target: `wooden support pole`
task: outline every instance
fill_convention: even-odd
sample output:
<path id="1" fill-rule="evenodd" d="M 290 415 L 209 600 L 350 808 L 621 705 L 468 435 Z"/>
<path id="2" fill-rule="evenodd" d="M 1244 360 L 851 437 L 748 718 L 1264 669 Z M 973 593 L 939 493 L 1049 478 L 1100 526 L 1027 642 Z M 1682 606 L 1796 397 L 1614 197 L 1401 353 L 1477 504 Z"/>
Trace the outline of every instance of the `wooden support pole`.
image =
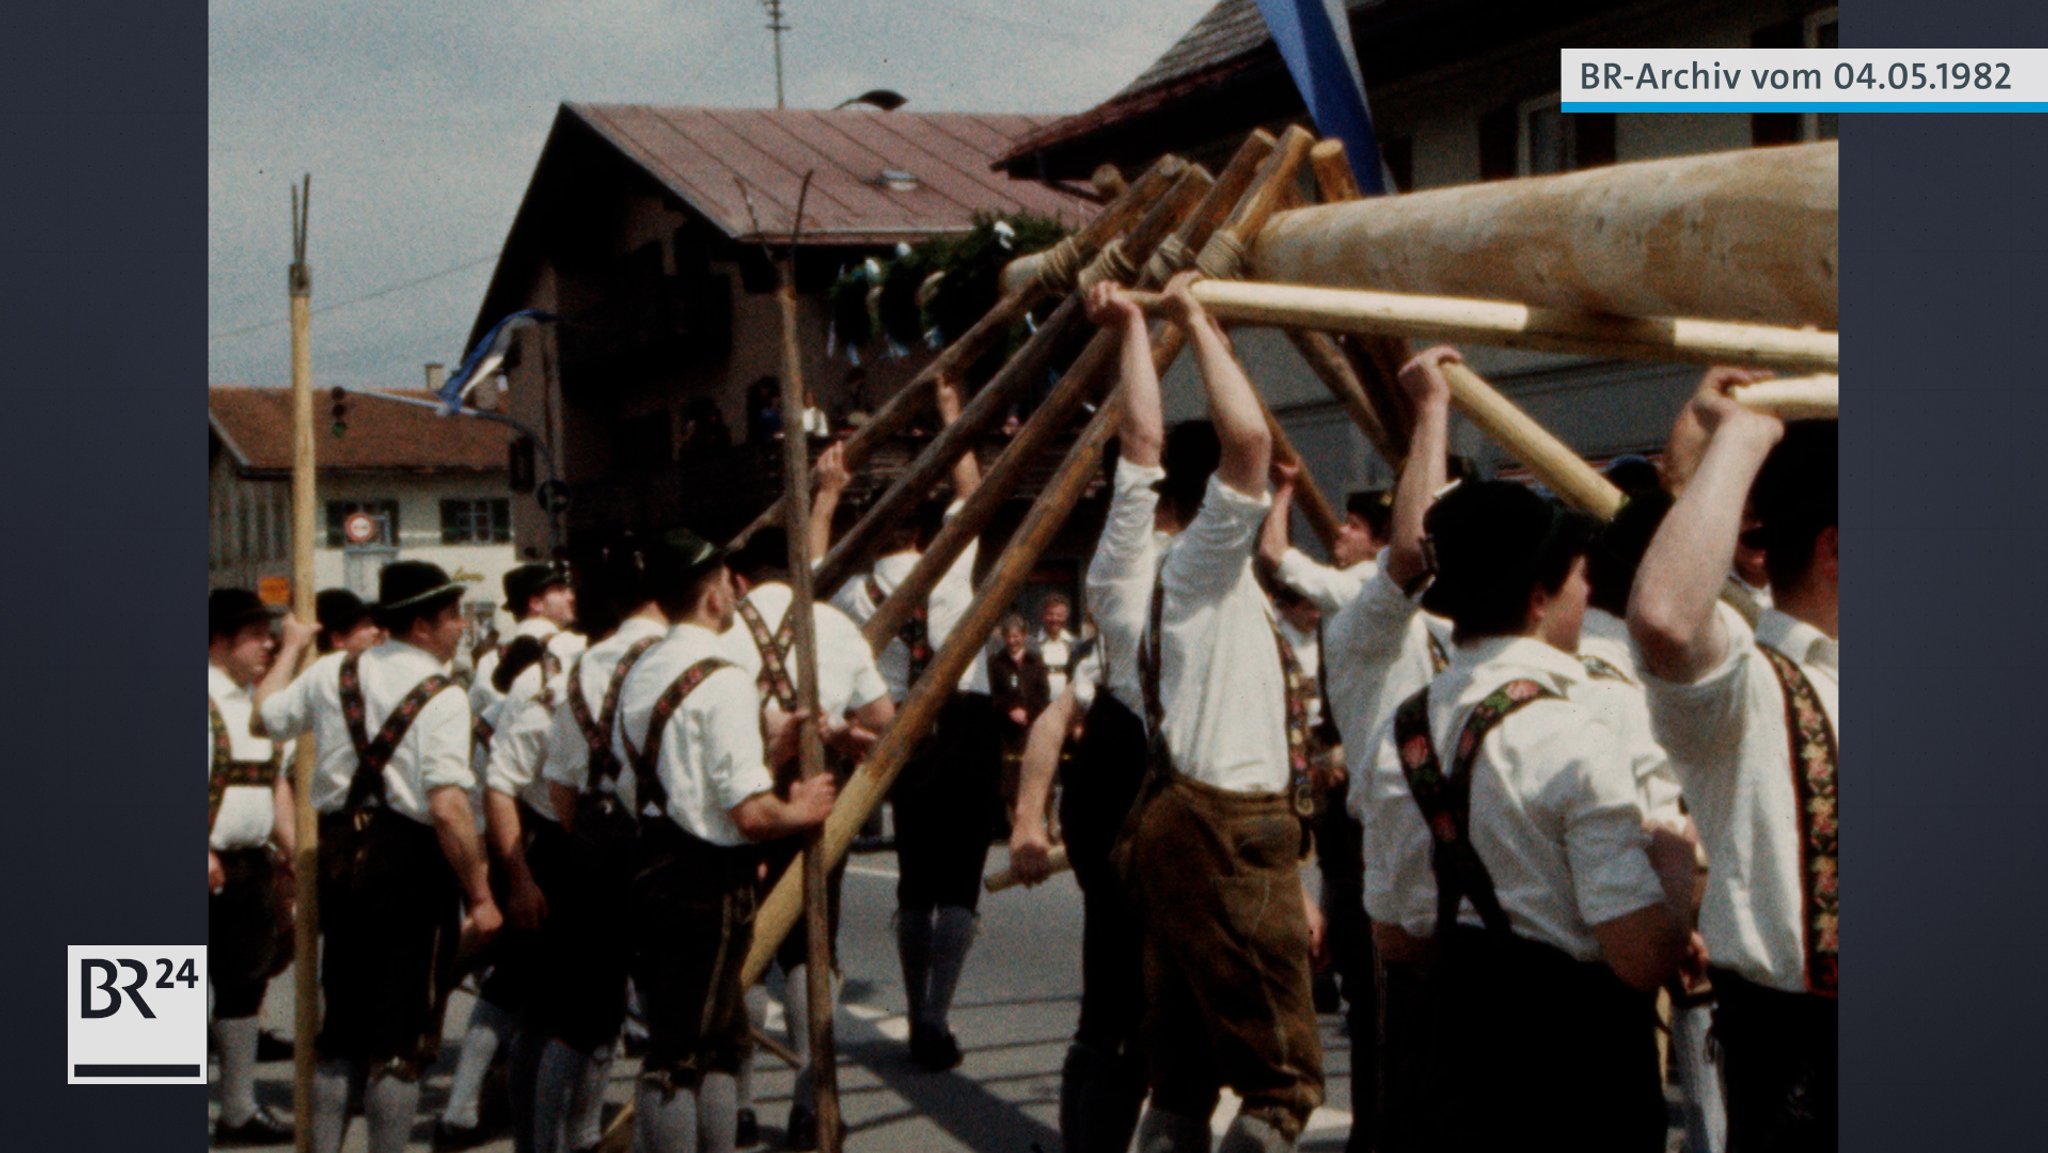
<path id="1" fill-rule="evenodd" d="M 1783 420 L 1836 420 L 1839 414 L 1839 377 L 1831 375 L 1818 375 L 1804 378 L 1772 379 L 1731 389 L 1730 396 L 1745 406 L 1774 415 Z"/>
<path id="2" fill-rule="evenodd" d="M 843 445 L 846 467 L 856 469 L 880 445 L 906 427 L 931 396 L 931 388 L 941 375 L 961 370 L 977 361 L 1032 309 L 1059 292 L 1067 291 L 1056 275 L 1035 276 L 999 299 L 992 309 L 916 374 L 912 381 L 885 402 Z M 1158 161 L 1120 196 L 1063 243 L 1072 246 L 1058 263 L 1060 267 L 1084 265 L 1107 240 L 1128 229 L 1180 174 L 1186 162 L 1169 155 Z M 780 500 L 776 501 L 733 540 L 736 546 L 760 529 L 784 520 Z"/>
<path id="3" fill-rule="evenodd" d="M 800 1069 L 804 1063 L 799 1055 L 787 1045 L 776 1039 L 758 1026 L 750 1026 L 750 1034 L 754 1043 L 793 1069 Z"/>
<path id="4" fill-rule="evenodd" d="M 1610 521 L 1625 499 L 1621 491 L 1574 452 L 1462 363 L 1447 363 L 1442 366 L 1451 386 L 1451 404 L 1477 427 L 1527 467 L 1544 484 L 1566 502 Z"/>
<path id="5" fill-rule="evenodd" d="M 1218 281 L 1198 285 L 1194 294 L 1212 314 L 1225 323 L 1299 328 L 1377 336 L 1410 336 L 1430 342 L 1476 343 L 1554 353 L 1703 364 L 1733 364 L 1797 372 L 1833 371 L 1839 364 L 1839 335 L 1833 332 L 1692 319 L 1654 319 L 1575 313 L 1504 302 L 1298 285 Z"/>
<path id="6" fill-rule="evenodd" d="M 958 418 L 939 434 L 827 554 L 816 573 L 817 587 L 830 591 L 868 563 L 887 531 L 917 507 L 961 457 L 1029 390 L 1042 382 L 1056 356 L 1086 325 L 1078 292 L 1069 296 L 1017 353 L 963 409 Z M 1193 170 L 1185 170 L 1124 238 L 1108 243 L 1096 264 L 1080 274 L 1083 285 L 1107 275 L 1126 280 L 1142 267 L 1211 183 L 1205 172 L 1196 182 Z"/>
<path id="7" fill-rule="evenodd" d="M 317 620 L 314 555 L 317 514 L 317 482 L 310 335 L 311 272 L 306 257 L 310 203 L 310 174 L 293 196 L 294 261 L 288 271 L 293 430 L 292 512 L 292 587 L 294 616 L 305 623 Z M 316 749 L 310 734 L 297 742 L 292 767 L 295 891 L 294 956 L 294 1148 L 300 1153 L 310 1153 L 312 1142 L 314 1043 L 320 1025 L 318 904 L 318 825 L 311 801 Z M 316 655 L 309 645 L 304 661 L 309 664 Z"/>
<path id="8" fill-rule="evenodd" d="M 1279 214 L 1258 234 L 1250 279 L 1518 301 L 1571 311 L 1636 316 L 1684 316 L 1838 328 L 1838 146 L 1827 142 L 1623 163 L 1565 174 L 1466 185 L 1309 207 Z"/>
<path id="9" fill-rule="evenodd" d="M 844 787 L 821 838 L 830 862 L 843 859 L 858 831 L 881 800 L 955 688 L 971 660 L 978 659 L 988 637 L 1100 469 L 1105 446 L 1116 430 L 1119 406 L 1113 393 L 1083 432 L 1014 535 L 969 608 L 908 695 L 893 724 Z M 785 876 L 762 902 L 757 913 L 753 940 L 741 978 L 745 985 L 760 979 L 801 911 L 801 895 L 793 877 Z"/>
<path id="10" fill-rule="evenodd" d="M 784 441 L 787 558 L 791 598 L 786 614 L 792 628 L 799 708 L 809 714 L 801 727 L 800 777 L 810 779 L 828 773 L 820 731 L 817 647 L 809 538 L 810 498 L 808 447 L 801 416 L 805 409 L 792 247 L 777 288 L 782 322 L 783 369 L 781 387 Z M 832 955 L 828 909 L 828 867 L 815 834 L 807 837 L 801 863 L 806 933 L 806 991 L 814 1108 L 822 1153 L 839 1152 L 841 1131 L 837 1086 L 832 997 Z"/>
<path id="11" fill-rule="evenodd" d="M 1286 335 L 1315 375 L 1319 378 L 1379 455 L 1397 473 L 1406 454 L 1397 450 L 1392 436 L 1366 392 L 1352 362 L 1329 334 L 1296 329 L 1286 329 Z"/>

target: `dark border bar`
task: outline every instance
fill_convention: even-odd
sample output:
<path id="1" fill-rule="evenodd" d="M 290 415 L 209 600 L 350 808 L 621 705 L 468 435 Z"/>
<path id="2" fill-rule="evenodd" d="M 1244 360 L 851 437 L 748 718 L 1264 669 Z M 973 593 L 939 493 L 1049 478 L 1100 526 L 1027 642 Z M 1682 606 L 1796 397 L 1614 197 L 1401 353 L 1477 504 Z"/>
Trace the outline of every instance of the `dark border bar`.
<path id="1" fill-rule="evenodd" d="M 198 1078 L 202 1076 L 200 1065 L 95 1064 L 74 1064 L 73 1075 L 77 1077 L 161 1077 Z"/>

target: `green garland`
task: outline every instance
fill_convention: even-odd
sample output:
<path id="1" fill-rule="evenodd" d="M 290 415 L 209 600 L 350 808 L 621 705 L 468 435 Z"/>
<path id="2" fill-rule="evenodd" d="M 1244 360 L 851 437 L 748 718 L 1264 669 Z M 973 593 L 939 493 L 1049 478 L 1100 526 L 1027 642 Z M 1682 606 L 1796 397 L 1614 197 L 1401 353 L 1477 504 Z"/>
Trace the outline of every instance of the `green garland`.
<path id="1" fill-rule="evenodd" d="M 987 313 L 999 297 L 1001 269 L 1015 259 L 1051 247 L 1067 234 L 1067 228 L 1049 218 L 1026 214 L 1004 217 L 977 213 L 971 230 L 963 236 L 928 240 L 886 261 L 871 259 L 845 269 L 828 292 L 836 342 L 856 363 L 866 348 L 884 335 L 901 348 L 954 341 Z M 941 276 L 927 300 L 918 300 L 924 285 L 936 273 Z M 870 307 L 871 291 L 880 285 L 878 306 Z M 1023 340 L 1021 325 L 1010 344 Z M 997 349 L 1006 358 L 1010 349 Z"/>

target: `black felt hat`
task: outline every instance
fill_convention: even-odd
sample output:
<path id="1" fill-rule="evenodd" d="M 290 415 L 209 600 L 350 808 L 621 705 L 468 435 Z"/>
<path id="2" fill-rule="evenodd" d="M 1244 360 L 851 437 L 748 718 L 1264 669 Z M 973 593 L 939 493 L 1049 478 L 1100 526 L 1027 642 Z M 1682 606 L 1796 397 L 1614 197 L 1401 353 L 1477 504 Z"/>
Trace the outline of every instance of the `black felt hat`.
<path id="1" fill-rule="evenodd" d="M 1425 517 L 1426 546 L 1434 579 L 1422 602 L 1428 610 L 1456 620 L 1473 607 L 1494 602 L 1504 595 L 1524 596 L 1558 556 L 1584 553 L 1598 524 L 1585 514 L 1573 512 L 1521 485 L 1504 481 L 1461 483 L 1437 502 Z"/>
<path id="2" fill-rule="evenodd" d="M 270 621 L 279 614 L 279 610 L 263 603 L 254 592 L 239 588 L 224 588 L 211 591 L 208 599 L 209 637 L 231 636 L 250 624 Z"/>
<path id="3" fill-rule="evenodd" d="M 692 578 L 707 568 L 724 562 L 732 550 L 712 543 L 687 529 L 678 528 L 664 533 L 644 552 L 644 565 L 649 587 L 657 589 L 672 587 L 674 583 Z"/>
<path id="4" fill-rule="evenodd" d="M 379 599 L 374 611 L 379 618 L 388 619 L 393 614 L 420 608 L 438 600 L 459 598 L 467 586 L 452 580 L 440 566 L 424 561 L 396 561 L 384 566 L 379 575 Z"/>
<path id="5" fill-rule="evenodd" d="M 373 615 L 371 606 L 346 589 L 332 588 L 318 592 L 316 599 L 316 615 L 322 632 L 347 633 Z"/>
<path id="6" fill-rule="evenodd" d="M 1759 524 L 1743 537 L 1745 544 L 1769 551 L 1784 545 L 1810 541 L 1821 529 L 1838 524 L 1839 425 L 1833 421 L 1810 420 L 1788 423 L 1784 437 L 1772 450 L 1758 474 L 1751 493 L 1751 506 Z"/>
<path id="7" fill-rule="evenodd" d="M 530 563 L 517 566 L 506 572 L 502 579 L 502 586 L 506 600 L 506 608 L 516 616 L 523 614 L 530 599 L 552 587 L 567 585 L 570 578 L 565 571 L 546 564 Z"/>

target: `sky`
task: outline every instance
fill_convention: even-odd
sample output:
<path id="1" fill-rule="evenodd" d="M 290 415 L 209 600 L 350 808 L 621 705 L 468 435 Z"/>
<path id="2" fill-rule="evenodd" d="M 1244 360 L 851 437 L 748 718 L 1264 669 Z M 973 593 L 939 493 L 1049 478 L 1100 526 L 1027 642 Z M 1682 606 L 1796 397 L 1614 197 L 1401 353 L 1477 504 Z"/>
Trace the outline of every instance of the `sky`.
<path id="1" fill-rule="evenodd" d="M 761 0 L 320 0 L 211 0 L 209 16 L 209 382 L 284 386 L 289 382 L 286 271 L 291 259 L 290 189 L 302 173 L 312 174 L 308 260 L 313 272 L 312 356 L 316 383 L 361 388 L 421 387 L 425 362 L 455 363 L 559 103 L 573 101 L 772 108 L 775 98 L 772 42 Z M 872 88 L 890 88 L 910 97 L 909 111 L 1069 113 L 1090 107 L 1125 86 L 1212 6 L 1213 0 L 784 0 L 785 101 L 792 107 L 827 107 Z"/>

